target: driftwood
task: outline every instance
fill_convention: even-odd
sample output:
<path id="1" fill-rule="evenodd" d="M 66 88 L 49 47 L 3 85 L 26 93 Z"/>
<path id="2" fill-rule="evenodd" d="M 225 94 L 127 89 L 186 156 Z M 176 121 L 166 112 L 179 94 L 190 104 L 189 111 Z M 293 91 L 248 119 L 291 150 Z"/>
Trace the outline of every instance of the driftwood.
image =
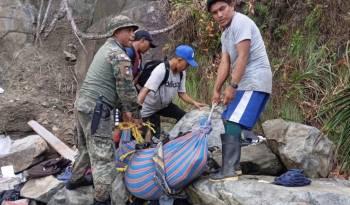
<path id="1" fill-rule="evenodd" d="M 73 163 L 75 159 L 75 157 L 77 153 L 75 152 L 65 144 L 59 139 L 50 132 L 47 130 L 37 122 L 33 120 L 32 120 L 28 122 L 28 124 L 31 128 L 54 148 L 59 154 L 65 158 L 71 160 Z"/>

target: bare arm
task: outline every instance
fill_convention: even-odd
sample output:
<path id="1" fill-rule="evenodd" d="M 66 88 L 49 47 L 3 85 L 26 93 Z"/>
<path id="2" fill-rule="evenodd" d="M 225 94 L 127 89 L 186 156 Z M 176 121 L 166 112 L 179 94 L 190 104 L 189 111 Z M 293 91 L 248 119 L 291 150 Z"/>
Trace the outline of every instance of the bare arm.
<path id="1" fill-rule="evenodd" d="M 221 60 L 219 65 L 218 72 L 216 80 L 214 87 L 214 90 L 220 93 L 222 86 L 227 78 L 229 74 L 230 66 L 230 58 L 228 53 L 227 52 L 223 52 L 225 53 L 222 53 Z"/>
<path id="2" fill-rule="evenodd" d="M 141 105 L 143 104 L 146 97 L 150 90 L 146 87 L 143 87 L 138 95 L 137 100 L 138 104 Z"/>
<path id="3" fill-rule="evenodd" d="M 196 101 L 187 94 L 188 93 L 182 92 L 178 92 L 178 97 L 179 95 L 180 99 L 189 104 L 191 104 L 198 108 L 199 109 L 204 106 L 206 106 L 206 104 L 202 103 Z"/>
<path id="4" fill-rule="evenodd" d="M 221 90 L 222 86 L 229 75 L 230 65 L 230 58 L 228 53 L 227 52 L 223 52 L 221 58 L 221 59 L 218 70 L 217 77 L 215 83 L 213 92 L 212 101 L 213 104 L 217 104 L 221 102 L 220 95 Z"/>
<path id="5" fill-rule="evenodd" d="M 248 59 L 249 55 L 250 47 L 251 40 L 244 40 L 235 45 L 235 48 L 237 52 L 238 57 L 237 55 L 236 65 L 231 74 L 231 83 L 238 84 L 240 81 L 245 72 Z M 231 86 L 228 86 L 225 90 L 223 104 L 227 105 L 230 101 L 234 99 L 236 93 L 236 89 Z"/>

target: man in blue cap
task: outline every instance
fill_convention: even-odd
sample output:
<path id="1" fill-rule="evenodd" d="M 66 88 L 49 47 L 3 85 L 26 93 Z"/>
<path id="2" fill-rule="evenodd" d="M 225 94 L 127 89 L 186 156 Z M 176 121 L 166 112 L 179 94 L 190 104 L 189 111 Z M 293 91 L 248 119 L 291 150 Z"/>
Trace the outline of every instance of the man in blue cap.
<path id="1" fill-rule="evenodd" d="M 189 96 L 186 92 L 185 84 L 186 80 L 186 74 L 185 70 L 190 66 L 194 68 L 198 67 L 198 65 L 194 58 L 194 51 L 189 45 L 179 45 L 175 51 L 175 57 L 171 58 L 170 60 L 160 64 L 154 69 L 138 96 L 138 103 L 142 106 L 141 115 L 144 121 L 148 121 L 155 125 L 156 133 L 159 134 L 160 130 L 160 116 L 168 117 L 176 119 L 178 122 L 186 113 L 176 105 L 171 102 L 177 93 L 181 100 L 185 102 L 194 105 L 197 109 L 206 105 L 196 101 Z M 168 78 L 166 79 L 164 84 L 161 83 L 166 75 L 166 72 L 169 72 Z"/>

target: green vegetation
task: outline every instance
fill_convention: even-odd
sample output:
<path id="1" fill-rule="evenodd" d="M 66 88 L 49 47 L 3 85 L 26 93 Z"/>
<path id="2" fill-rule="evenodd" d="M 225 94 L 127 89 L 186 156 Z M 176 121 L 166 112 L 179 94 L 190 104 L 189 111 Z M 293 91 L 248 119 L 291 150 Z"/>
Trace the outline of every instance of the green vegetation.
<path id="1" fill-rule="evenodd" d="M 322 112 L 321 112 L 320 116 L 329 119 L 326 121 L 325 128 L 332 134 L 333 140 L 337 143 L 337 147 L 336 152 L 338 154 L 342 170 L 350 170 L 350 82 L 349 84 L 350 76 L 350 40 L 347 44 L 347 46 L 344 60 L 341 65 L 347 70 L 343 73 L 338 74 L 340 75 L 344 75 L 344 78 L 340 78 L 339 83 L 344 83 L 344 88 L 336 93 L 326 105 Z"/>
<path id="2" fill-rule="evenodd" d="M 299 122 L 314 126 L 327 132 L 330 138 L 336 143 L 338 160 L 341 170 L 350 174 L 350 57 L 350 40 L 346 28 L 350 26 L 348 22 L 339 18 L 341 12 L 347 12 L 345 3 L 333 2 L 328 4 L 315 0 L 295 2 L 278 9 L 271 1 L 257 2 L 250 8 L 247 3 L 236 9 L 250 16 L 258 25 L 264 37 L 272 67 L 274 83 L 273 93 L 269 103 L 262 117 L 262 122 L 268 119 L 279 118 Z M 220 50 L 220 30 L 212 21 L 211 16 L 193 1 L 187 1 L 173 0 L 173 4 L 179 9 L 189 9 L 193 19 L 181 32 L 176 31 L 174 43 L 185 40 L 195 46 L 201 69 L 195 70 L 189 70 L 187 78 L 187 90 L 190 95 L 209 104 L 219 59 L 217 54 Z M 178 102 L 184 109 L 190 109 L 185 105 Z M 183 35 L 179 35 L 182 31 Z"/>

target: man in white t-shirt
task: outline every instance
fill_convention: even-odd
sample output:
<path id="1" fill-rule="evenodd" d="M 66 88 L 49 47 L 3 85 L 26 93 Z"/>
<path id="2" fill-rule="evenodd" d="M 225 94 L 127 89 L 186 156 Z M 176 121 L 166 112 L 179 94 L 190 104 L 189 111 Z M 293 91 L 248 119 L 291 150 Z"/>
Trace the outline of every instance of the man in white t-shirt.
<path id="1" fill-rule="evenodd" d="M 177 93 L 181 100 L 185 102 L 194 105 L 197 109 L 206 105 L 194 100 L 186 93 L 185 83 L 186 81 L 186 74 L 185 70 L 190 66 L 194 68 L 198 67 L 198 65 L 194 58 L 194 51 L 189 45 L 181 45 L 176 48 L 174 57 L 167 62 L 167 61 L 158 65 L 152 72 L 149 78 L 140 92 L 138 96 L 138 103 L 142 106 L 141 115 L 144 121 L 148 121 L 155 124 L 156 134 L 159 134 L 160 130 L 160 116 L 168 117 L 176 119 L 178 122 L 186 113 L 176 105 L 171 102 Z M 170 74 L 163 85 L 162 82 L 166 75 L 166 71 Z"/>
<path id="2" fill-rule="evenodd" d="M 212 14 L 213 18 L 224 30 L 221 36 L 221 42 L 222 46 L 221 59 L 213 92 L 212 103 L 217 104 L 221 102 L 227 106 L 222 116 L 224 121 L 225 130 L 225 134 L 221 135 L 222 147 L 222 168 L 219 173 L 212 175 L 210 179 L 215 181 L 227 179 L 236 180 L 238 179 L 236 171 L 239 165 L 241 148 L 240 143 L 241 133 L 242 129 L 246 129 L 251 130 L 254 126 L 265 106 L 272 90 L 272 75 L 271 68 L 262 36 L 256 24 L 247 16 L 235 11 L 233 0 L 207 0 L 207 9 Z M 230 75 L 230 85 L 225 88 L 223 101 L 220 97 L 222 86 Z"/>

